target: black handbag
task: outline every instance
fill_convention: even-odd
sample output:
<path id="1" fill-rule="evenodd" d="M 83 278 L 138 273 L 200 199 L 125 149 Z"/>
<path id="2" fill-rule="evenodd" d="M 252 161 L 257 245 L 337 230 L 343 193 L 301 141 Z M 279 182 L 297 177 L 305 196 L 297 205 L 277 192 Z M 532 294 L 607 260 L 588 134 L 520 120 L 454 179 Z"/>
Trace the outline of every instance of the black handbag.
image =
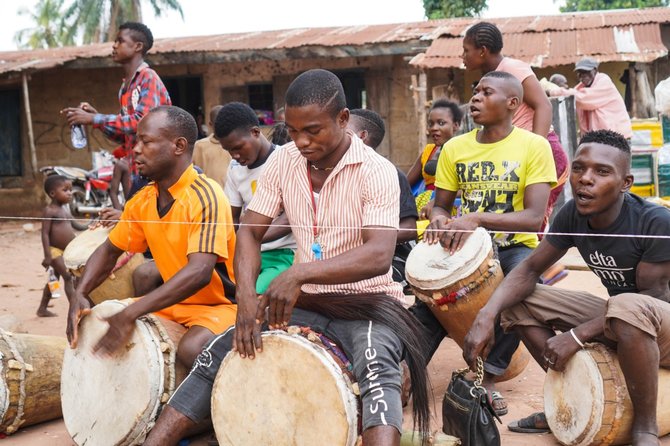
<path id="1" fill-rule="evenodd" d="M 444 396 L 442 409 L 443 425 L 443 433 L 460 438 L 463 446 L 500 446 L 501 442 L 499 432 L 494 419 L 501 423 L 500 419 L 495 413 L 488 398 L 486 389 L 481 386 L 483 375 L 483 361 L 478 357 L 478 366 L 477 377 L 474 382 L 466 379 L 465 375 L 469 369 L 467 368 L 453 372 L 451 380 Z"/>

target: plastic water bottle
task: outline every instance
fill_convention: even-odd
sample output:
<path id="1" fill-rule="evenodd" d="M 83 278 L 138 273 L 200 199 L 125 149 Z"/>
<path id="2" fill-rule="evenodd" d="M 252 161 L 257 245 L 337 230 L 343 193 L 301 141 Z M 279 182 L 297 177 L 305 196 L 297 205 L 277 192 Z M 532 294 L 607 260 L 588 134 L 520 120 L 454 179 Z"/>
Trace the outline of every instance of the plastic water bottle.
<path id="1" fill-rule="evenodd" d="M 79 124 L 71 126 L 71 140 L 72 144 L 75 149 L 84 149 L 87 145 L 87 138 L 85 130 L 83 126 Z"/>
<path id="2" fill-rule="evenodd" d="M 657 154 L 658 160 L 658 179 L 659 187 L 658 196 L 665 199 L 670 198 L 670 143 L 662 145 Z"/>
<path id="3" fill-rule="evenodd" d="M 47 271 L 49 279 L 48 280 L 48 285 L 52 298 L 56 298 L 61 297 L 60 282 L 55 273 L 53 267 L 49 267 Z"/>

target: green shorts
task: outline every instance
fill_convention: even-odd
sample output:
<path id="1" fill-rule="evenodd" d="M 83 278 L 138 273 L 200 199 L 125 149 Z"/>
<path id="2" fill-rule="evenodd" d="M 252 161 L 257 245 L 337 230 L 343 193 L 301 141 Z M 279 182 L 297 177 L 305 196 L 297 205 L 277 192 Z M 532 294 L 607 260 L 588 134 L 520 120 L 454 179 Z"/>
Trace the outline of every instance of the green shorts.
<path id="1" fill-rule="evenodd" d="M 294 251 L 290 249 L 278 249 L 261 252 L 261 270 L 256 283 L 256 291 L 259 295 L 266 291 L 272 280 L 292 265 L 294 261 Z"/>

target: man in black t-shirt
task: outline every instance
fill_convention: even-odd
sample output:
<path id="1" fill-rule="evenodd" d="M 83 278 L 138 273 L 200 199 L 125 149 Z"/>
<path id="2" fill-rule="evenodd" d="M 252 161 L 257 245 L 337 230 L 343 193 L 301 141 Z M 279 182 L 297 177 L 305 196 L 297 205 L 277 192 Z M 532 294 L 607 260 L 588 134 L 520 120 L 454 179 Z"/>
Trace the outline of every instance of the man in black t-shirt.
<path id="1" fill-rule="evenodd" d="M 417 234 L 416 229 L 416 224 L 418 217 L 415 200 L 406 176 L 401 170 L 397 169 L 400 188 L 400 221 L 396 247 L 392 263 L 393 277 L 394 281 L 402 284 L 407 294 L 409 287 L 405 277 L 405 264 L 409 254 L 416 243 Z M 376 150 L 378 146 L 382 141 L 385 135 L 385 125 L 380 115 L 372 110 L 364 109 L 351 109 L 348 127 L 362 139 L 365 144 Z"/>
<path id="2" fill-rule="evenodd" d="M 627 193 L 634 180 L 630 172 L 631 153 L 628 142 L 619 134 L 605 129 L 584 134 L 572 163 L 570 181 L 574 199 L 563 207 L 555 219 L 549 234 L 534 252 L 507 276 L 478 315 L 465 340 L 464 357 L 472 367 L 478 356 L 486 356 L 488 344 L 492 338 L 494 321 L 500 315 L 503 328 L 518 332 L 537 362 L 545 369 L 564 370 L 567 361 L 588 341 L 597 341 L 616 348 L 620 365 L 626 380 L 634 410 L 632 434 L 634 445 L 658 445 L 656 411 L 659 366 L 670 369 L 670 211 Z M 581 291 L 572 291 L 538 285 L 537 280 L 543 271 L 561 258 L 571 246 L 576 246 L 589 267 L 601 280 L 611 297 L 605 300 Z M 548 430 L 544 414 L 537 413 L 509 425 L 510 429 L 519 432 L 540 432 Z"/>

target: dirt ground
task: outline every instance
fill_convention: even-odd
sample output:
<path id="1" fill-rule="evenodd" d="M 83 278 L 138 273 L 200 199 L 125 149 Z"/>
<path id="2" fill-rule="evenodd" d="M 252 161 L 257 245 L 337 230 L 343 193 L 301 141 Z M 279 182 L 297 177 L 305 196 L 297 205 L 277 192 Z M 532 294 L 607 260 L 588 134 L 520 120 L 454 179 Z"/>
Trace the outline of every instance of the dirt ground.
<path id="1" fill-rule="evenodd" d="M 0 250 L 3 254 L 3 262 L 0 268 L 0 322 L 6 329 L 9 324 L 12 330 L 44 335 L 64 336 L 67 305 L 66 298 L 54 299 L 52 310 L 59 316 L 51 318 L 38 318 L 35 314 L 47 276 L 41 266 L 42 252 L 38 222 L 32 222 L 33 230 L 26 230 L 22 227 L 28 222 L 0 222 Z M 504 396 L 509 406 L 509 414 L 502 418 L 505 424 L 543 408 L 542 389 L 544 374 L 536 364 L 532 363 L 521 375 L 510 381 L 499 384 L 498 388 Z M 441 399 L 453 370 L 464 366 L 460 349 L 451 339 L 445 339 L 429 368 L 434 400 L 432 406 L 434 430 L 441 428 Z M 63 421 L 59 419 L 22 429 L 14 435 L 0 440 L 0 446 L 7 445 L 27 446 L 32 445 L 64 446 L 74 444 L 66 430 Z M 605 290 L 593 274 L 587 271 L 570 271 L 569 275 L 557 285 L 565 288 L 582 289 L 604 297 Z M 508 431 L 505 426 L 500 426 L 504 446 L 546 446 L 558 444 L 550 434 L 516 434 Z M 192 446 L 206 445 L 207 434 L 190 440 Z M 406 428 L 411 428 L 410 412 L 406 409 Z M 575 256 L 572 252 L 565 263 L 576 263 Z M 663 446 L 670 446 L 670 437 L 662 440 Z M 122 408 L 110 408 L 110 410 L 122 410 Z"/>

